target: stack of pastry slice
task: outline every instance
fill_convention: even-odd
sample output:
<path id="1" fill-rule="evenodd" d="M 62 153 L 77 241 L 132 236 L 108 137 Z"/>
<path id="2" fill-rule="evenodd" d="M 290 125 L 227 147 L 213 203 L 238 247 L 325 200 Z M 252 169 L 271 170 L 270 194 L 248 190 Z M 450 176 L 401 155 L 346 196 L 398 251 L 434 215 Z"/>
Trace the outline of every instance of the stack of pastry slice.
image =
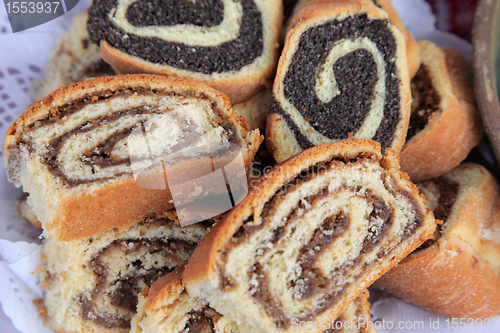
<path id="1" fill-rule="evenodd" d="M 225 175 L 233 179 L 241 173 L 244 179 L 261 141 L 258 130 L 249 133 L 244 119 L 234 113 L 226 96 L 203 84 L 156 75 L 129 75 L 93 78 L 57 90 L 41 101 L 34 104 L 10 127 L 4 142 L 4 157 L 10 181 L 29 193 L 28 202 L 43 229 L 44 241 L 42 279 L 45 292 L 43 312 L 50 327 L 59 332 L 129 332 L 131 318 L 135 314 L 138 294 L 143 288 L 189 259 L 197 244 L 213 223 L 202 223 L 181 227 L 181 210 L 173 211 L 176 191 L 182 193 L 182 205 L 210 195 L 227 194 L 228 189 L 222 177 L 222 186 L 212 186 L 221 179 L 204 178 L 224 169 L 234 152 L 238 153 L 241 170 L 226 170 Z"/>

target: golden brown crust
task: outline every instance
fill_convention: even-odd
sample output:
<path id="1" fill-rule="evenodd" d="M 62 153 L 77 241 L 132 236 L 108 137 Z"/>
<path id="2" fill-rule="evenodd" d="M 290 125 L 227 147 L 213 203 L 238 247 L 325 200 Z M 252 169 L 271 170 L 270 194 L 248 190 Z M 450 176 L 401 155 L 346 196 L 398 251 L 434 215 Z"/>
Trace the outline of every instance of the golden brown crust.
<path id="1" fill-rule="evenodd" d="M 375 286 L 437 314 L 453 318 L 488 318 L 500 313 L 500 269 L 490 257 L 500 257 L 500 242 L 485 238 L 485 230 L 500 230 L 500 204 L 499 189 L 494 177 L 483 168 L 469 162 L 458 167 L 463 170 L 475 169 L 482 173 L 478 182 L 473 189 L 467 188 L 464 199 L 457 198 L 456 205 L 444 226 L 444 231 L 440 238 L 430 247 L 415 251 L 375 282 Z M 464 234 L 473 240 L 475 244 L 471 244 L 464 238 Z M 470 181 L 464 178 L 464 182 Z"/>
<path id="2" fill-rule="evenodd" d="M 203 237 L 197 247 L 199 254 L 191 257 L 184 271 L 182 279 L 185 284 L 210 275 L 215 272 L 214 270 L 216 266 L 217 254 L 216 249 L 220 247 L 218 246 L 222 241 L 221 234 L 225 232 L 222 221 L 215 225 L 205 237 Z M 233 209 L 234 210 L 241 206 L 241 203 Z"/>
<path id="3" fill-rule="evenodd" d="M 292 19 L 288 28 L 287 35 L 290 35 L 292 29 L 296 29 L 298 25 L 300 25 L 301 21 L 308 20 L 312 20 L 324 17 L 326 13 L 337 15 L 341 14 L 350 15 L 358 13 L 361 11 L 365 12 L 371 16 L 382 18 L 388 18 L 386 13 L 382 11 L 370 1 L 364 0 L 312 0 L 304 5 Z M 282 54 L 286 53 L 283 50 Z"/>
<path id="4" fill-rule="evenodd" d="M 480 114 L 474 105 L 475 101 L 472 83 L 472 71 L 471 67 L 461 54 L 447 48 L 440 48 L 427 41 L 420 42 L 422 57 L 422 62 L 437 79 L 433 79 L 434 86 L 441 99 L 438 111 L 432 114 L 430 119 L 425 128 L 419 132 L 404 145 L 401 154 L 401 168 L 410 175 L 413 182 L 437 177 L 458 165 L 467 156 L 469 152 L 480 140 L 484 133 Z"/>
<path id="5" fill-rule="evenodd" d="M 199 93 L 207 94 L 222 111 L 224 119 L 241 139 L 245 167 L 248 170 L 262 140 L 258 130 L 249 133 L 244 118 L 237 115 L 232 109 L 230 102 L 226 96 L 210 87 L 200 83 L 167 76 L 140 74 L 93 78 L 61 88 L 53 93 L 43 100 L 32 105 L 10 126 L 4 140 L 4 161 L 10 173 L 18 173 L 20 166 L 20 152 L 18 146 L 19 141 L 29 125 L 56 112 L 58 107 L 84 98 L 94 93 L 102 91 L 116 91 L 140 88 L 150 90 Z M 46 221 L 38 214 L 46 229 L 57 228 L 56 237 L 62 240 L 68 240 L 87 237 L 114 228 L 125 228 L 152 213 L 165 211 L 174 207 L 170 190 L 152 190 L 139 187 L 131 176 L 117 181 L 113 184 L 101 187 L 90 193 L 85 193 L 80 195 L 68 196 L 61 192 L 56 199 L 60 202 L 58 214 L 50 221 Z M 10 180 L 20 186 L 19 180 L 15 175 L 11 175 Z"/>
<path id="6" fill-rule="evenodd" d="M 380 144 L 372 140 L 353 139 L 314 147 L 294 156 L 277 165 L 261 177 L 255 187 L 250 190 L 246 198 L 229 212 L 223 220 L 215 225 L 210 231 L 200 242 L 184 271 L 183 279 L 186 284 L 209 275 L 216 264 L 217 249 L 231 237 L 236 230 L 239 219 L 243 216 L 249 216 L 254 206 L 268 195 L 279 189 L 281 185 L 290 181 L 301 171 L 319 162 L 335 157 L 339 157 L 346 160 L 357 157 L 361 152 L 365 156 L 371 156 L 380 161 L 384 168 L 392 168 L 391 173 L 395 178 L 398 186 L 405 188 L 417 198 L 420 204 L 425 204 L 425 198 L 420 194 L 417 186 L 409 181 L 407 175 L 399 171 L 398 156 L 391 149 L 387 149 L 385 157 L 380 154 Z M 424 235 L 418 242 L 422 243 L 432 235 L 433 230 Z M 426 208 L 426 219 L 433 218 L 432 213 Z M 404 258 L 404 254 L 400 259 Z"/>
<path id="7" fill-rule="evenodd" d="M 473 233 L 468 230 L 465 232 L 477 235 L 475 247 L 482 249 L 481 253 L 479 254 L 486 262 L 495 263 L 490 266 L 496 267 L 497 274 L 500 276 L 500 204 L 500 196 L 498 190 L 494 197 L 491 213 L 488 218 L 480 228 L 476 228 L 476 233 Z"/>
<path id="8" fill-rule="evenodd" d="M 268 151 L 275 159 L 279 158 L 279 160 L 283 160 L 283 158 L 278 156 L 279 152 L 277 148 L 273 143 L 272 137 L 276 137 L 277 134 L 274 133 L 280 125 L 279 122 L 284 121 L 277 113 L 272 113 L 267 116 L 266 122 L 265 137 L 265 141 L 266 147 Z"/>
<path id="9" fill-rule="evenodd" d="M 151 288 L 145 287 L 141 295 L 149 298 L 145 306 L 146 310 L 152 309 L 159 306 L 166 299 L 174 298 L 181 294 L 184 290 L 184 286 L 182 282 L 182 276 L 186 264 L 182 263 L 175 271 L 167 274 L 163 276 L 156 281 L 152 284 Z"/>
<path id="10" fill-rule="evenodd" d="M 268 114 L 266 125 L 265 141 L 268 152 L 274 157 L 276 161 L 281 162 L 298 153 L 301 149 L 298 142 L 293 133 L 286 124 L 284 119 L 277 113 Z M 286 142 L 286 145 L 282 145 L 278 148 L 273 142 Z"/>
<path id="11" fill-rule="evenodd" d="M 445 60 L 447 73 L 450 78 L 450 81 L 452 85 L 453 92 L 457 98 L 464 100 L 471 104 L 476 105 L 475 95 L 473 81 L 473 70 L 470 62 L 460 53 L 448 47 L 439 46 Z M 421 43 L 430 47 L 428 42 L 422 41 Z"/>
<path id="12" fill-rule="evenodd" d="M 230 100 L 232 104 L 243 102 L 247 100 L 261 91 L 271 86 L 275 67 L 271 67 L 264 73 L 257 77 L 249 77 L 238 79 L 209 79 L 201 80 L 195 77 L 187 76 L 182 77 L 200 82 L 206 84 L 226 94 Z M 169 76 L 180 77 L 177 73 L 166 68 L 160 68 L 144 63 L 139 62 L 120 50 L 114 49 L 105 41 L 101 41 L 101 56 L 113 69 L 117 74 L 138 74 L 143 73 L 169 75 Z M 277 63 L 277 52 L 271 62 Z"/>
<path id="13" fill-rule="evenodd" d="M 162 75 L 142 74 L 136 74 L 134 75 L 123 75 L 93 78 L 84 80 L 58 89 L 41 101 L 33 104 L 9 127 L 4 140 L 4 154 L 7 154 L 8 147 L 14 138 L 15 133 L 28 124 L 33 123 L 37 120 L 41 119 L 53 112 L 56 107 L 67 104 L 96 92 L 105 90 L 116 91 L 131 88 L 158 89 L 164 90 L 167 87 L 172 87 L 184 90 L 201 91 L 208 93 L 218 99 L 224 108 L 231 109 L 231 105 L 227 97 L 218 91 L 204 84 L 176 77 Z M 229 121 L 241 123 L 245 121 L 235 114 Z"/>
<path id="14" fill-rule="evenodd" d="M 61 208 L 59 216 L 49 225 L 45 225 L 44 229 L 57 229 L 57 237 L 61 240 L 70 240 L 86 238 L 114 228 L 125 229 L 129 227 L 146 216 L 159 212 L 163 212 L 174 208 L 174 204 L 168 202 L 173 200 L 169 190 L 157 190 L 145 189 L 138 186 L 133 178 L 109 185 L 92 193 L 87 193 L 80 196 L 70 197 L 60 196 Z"/>
<path id="15" fill-rule="evenodd" d="M 405 36 L 406 50 L 409 72 L 409 76 L 410 80 L 415 76 L 419 69 L 421 64 L 420 52 L 420 48 L 418 43 L 414 37 L 411 33 L 407 32 L 407 36 Z"/>
<path id="16" fill-rule="evenodd" d="M 152 312 L 156 309 L 168 309 L 169 305 L 173 306 L 180 296 L 185 290 L 182 280 L 182 274 L 186 264 L 182 264 L 173 272 L 165 275 L 153 283 L 152 288 L 145 287 L 139 297 L 147 297 L 147 301 L 144 308 L 145 312 Z M 364 289 L 353 302 L 355 308 L 355 312 L 347 311 L 342 313 L 337 319 L 344 323 L 350 323 L 354 325 L 358 325 L 360 333 L 375 333 L 374 327 L 371 320 L 370 304 L 368 300 L 369 294 L 368 289 Z M 346 331 L 352 332 L 347 328 L 350 326 L 346 325 Z"/>
<path id="17" fill-rule="evenodd" d="M 46 324 L 47 318 L 47 311 L 43 303 L 43 299 L 41 298 L 33 300 L 33 304 L 37 309 L 38 315 Z"/>
<path id="18" fill-rule="evenodd" d="M 399 29 L 405 41 L 406 49 L 407 61 L 408 59 L 409 75 L 410 79 L 414 77 L 418 70 L 420 66 L 420 61 L 419 46 L 414 37 L 406 28 L 400 18 L 397 12 L 394 8 L 391 0 L 373 0 L 374 3 L 381 8 L 386 11 L 389 16 L 389 21 Z M 294 9 L 294 12 L 298 11 L 297 5 Z M 335 0 L 338 1 L 342 1 L 346 2 L 351 0 Z M 285 27 L 286 30 L 289 27 Z"/>
<path id="19" fill-rule="evenodd" d="M 420 66 L 421 61 L 419 51 L 419 46 L 412 34 L 407 30 L 400 18 L 397 12 L 394 8 L 391 0 L 374 0 L 375 4 L 376 4 L 383 9 L 388 13 L 390 22 L 396 26 L 400 31 L 404 38 L 406 46 L 406 51 L 408 62 L 409 72 L 409 76 L 411 80 L 414 77 L 418 70 Z"/>
<path id="20" fill-rule="evenodd" d="M 396 295 L 429 311 L 452 318 L 488 318 L 500 313 L 500 275 L 490 266 L 477 258 L 470 247 L 457 237 L 453 236 L 444 241 L 439 247 L 431 248 L 416 255 L 412 255 L 401 262 L 375 282 L 375 286 Z"/>
<path id="21" fill-rule="evenodd" d="M 241 225 L 241 221 L 250 216 L 261 202 L 267 200 L 285 184 L 289 183 L 302 171 L 316 164 L 336 158 L 346 160 L 355 159 L 360 156 L 371 159 L 378 160 L 394 180 L 394 187 L 406 191 L 423 210 L 422 223 L 425 229 L 420 235 L 408 240 L 406 245 L 401 250 L 394 253 L 391 258 L 383 263 L 380 271 L 372 272 L 366 281 L 358 286 L 355 291 L 348 295 L 342 307 L 336 309 L 327 316 L 331 322 L 366 288 L 381 275 L 392 267 L 431 236 L 435 229 L 434 216 L 425 206 L 425 200 L 414 184 L 408 181 L 408 177 L 399 170 L 397 154 L 390 149 L 386 150 L 386 156 L 382 156 L 380 152 L 380 146 L 377 142 L 370 140 L 353 139 L 314 147 L 298 154 L 279 164 L 262 176 L 243 201 L 229 212 L 224 219 L 215 226 L 200 242 L 184 271 L 183 280 L 189 291 L 189 286 L 205 285 L 209 279 L 217 280 L 221 250 L 225 248 L 232 237 Z"/>
<path id="22" fill-rule="evenodd" d="M 371 304 L 368 300 L 369 296 L 369 292 L 366 288 L 355 300 L 354 303 L 357 308 L 358 312 L 358 316 L 367 320 L 366 327 L 361 327 L 359 333 L 376 333 L 376 329 L 371 320 L 371 312 L 370 308 Z"/>
<path id="23" fill-rule="evenodd" d="M 402 170 L 408 173 L 414 182 L 437 177 L 451 169 L 457 165 L 467 156 L 470 151 L 480 140 L 483 135 L 482 121 L 479 114 L 474 106 L 466 102 L 452 101 L 447 111 L 439 116 L 431 117 L 430 121 L 426 128 L 410 140 L 403 148 L 401 154 L 401 166 Z"/>

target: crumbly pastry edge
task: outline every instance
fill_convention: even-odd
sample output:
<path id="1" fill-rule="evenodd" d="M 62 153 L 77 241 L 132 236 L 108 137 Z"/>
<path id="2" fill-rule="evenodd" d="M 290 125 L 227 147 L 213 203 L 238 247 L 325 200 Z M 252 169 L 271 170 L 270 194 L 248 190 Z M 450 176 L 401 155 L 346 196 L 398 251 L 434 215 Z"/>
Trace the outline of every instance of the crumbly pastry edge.
<path id="1" fill-rule="evenodd" d="M 275 193 L 283 185 L 294 179 L 298 173 L 318 163 L 330 160 L 336 157 L 340 157 L 346 159 L 357 156 L 361 153 L 379 160 L 382 167 L 386 169 L 393 181 L 395 186 L 406 190 L 421 207 L 423 214 L 419 235 L 411 237 L 404 249 L 393 256 L 385 264 L 384 271 L 388 270 L 426 240 L 431 237 L 435 229 L 434 215 L 425 205 L 425 199 L 419 192 L 417 186 L 408 180 L 408 176 L 399 170 L 398 157 L 391 149 L 387 149 L 385 157 L 380 154 L 380 146 L 377 142 L 370 140 L 353 139 L 319 146 L 308 149 L 280 164 L 261 177 L 258 184 L 249 193 L 245 200 L 237 206 L 202 239 L 185 269 L 183 279 L 189 294 L 203 302 L 208 302 L 202 295 L 209 294 L 218 289 L 220 280 L 219 273 L 219 253 L 241 225 L 241 220 L 252 214 L 254 207 L 271 193 Z M 368 281 L 358 287 L 356 291 L 347 297 L 343 307 L 323 316 L 333 321 L 358 295 L 384 272 L 375 272 L 371 274 Z"/>
<path id="2" fill-rule="evenodd" d="M 437 177 L 459 165 L 461 161 L 465 159 L 472 148 L 478 144 L 484 133 L 481 117 L 475 105 L 475 99 L 472 81 L 472 67 L 463 56 L 454 50 L 444 47 L 440 47 L 428 41 L 420 41 L 419 44 L 422 61 L 422 65 L 427 67 L 435 88 L 441 98 L 438 111 L 432 114 L 428 124 L 419 132 L 405 143 L 400 154 L 400 161 L 402 170 L 409 174 L 411 179 L 416 182 Z"/>

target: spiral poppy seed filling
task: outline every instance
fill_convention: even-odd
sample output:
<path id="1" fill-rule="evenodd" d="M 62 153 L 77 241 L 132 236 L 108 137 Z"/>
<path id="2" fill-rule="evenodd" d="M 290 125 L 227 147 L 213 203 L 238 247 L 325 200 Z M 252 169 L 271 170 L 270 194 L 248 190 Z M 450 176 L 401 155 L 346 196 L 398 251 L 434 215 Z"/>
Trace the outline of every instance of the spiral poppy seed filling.
<path id="1" fill-rule="evenodd" d="M 172 115 L 169 126 L 179 129 L 179 136 L 184 140 L 178 140 L 168 147 L 168 153 L 174 154 L 188 147 L 195 146 L 203 140 L 198 132 L 201 127 L 207 133 L 216 133 L 219 141 L 239 143 L 231 126 L 223 122 L 222 111 L 209 97 L 200 92 L 187 92 L 182 97 L 177 94 L 141 89 L 134 90 L 126 89 L 118 92 L 103 91 L 87 96 L 71 104 L 62 106 L 46 117 L 30 125 L 27 133 L 30 138 L 38 136 L 45 139 L 42 146 L 30 140 L 22 140 L 19 144 L 32 152 L 39 150 L 43 151 L 41 160 L 48 170 L 64 184 L 70 187 L 111 179 L 118 176 L 127 175 L 132 173 L 129 151 L 126 147 L 131 133 L 139 126 L 160 115 Z M 189 106 L 195 99 L 204 105 L 197 108 L 197 117 L 202 120 L 200 128 L 194 128 L 189 117 L 175 116 L 176 107 Z M 68 171 L 64 161 L 68 162 L 69 157 L 65 159 L 62 155 L 71 156 L 73 169 Z M 74 122 L 73 127 L 61 126 L 63 121 Z M 78 156 L 72 156 L 74 145 L 78 145 Z M 64 128 L 60 131 L 54 131 L 54 127 Z M 110 110 L 102 113 L 98 108 Z M 86 119 L 82 120 L 79 114 L 84 114 Z M 89 144 L 80 142 L 88 139 Z M 100 138 L 94 141 L 93 137 Z"/>
<path id="2" fill-rule="evenodd" d="M 433 114 L 439 111 L 439 107 L 441 100 L 440 96 L 433 85 L 429 70 L 426 65 L 422 64 L 420 68 L 411 83 L 412 95 L 415 101 L 412 107 L 412 111 L 409 124 L 407 136 L 407 141 L 409 140 L 419 132 L 425 128 Z"/>
<path id="3" fill-rule="evenodd" d="M 97 44 L 103 39 L 114 48 L 155 64 L 166 65 L 180 69 L 204 74 L 221 73 L 239 70 L 243 67 L 250 64 L 264 52 L 263 36 L 262 15 L 253 0 L 240 0 L 233 6 L 241 6 L 241 17 L 235 19 L 240 30 L 234 39 L 224 41 L 223 37 L 216 37 L 212 40 L 207 36 L 206 40 L 210 41 L 211 45 L 207 46 L 194 44 L 192 45 L 171 41 L 162 38 L 141 36 L 125 30 L 112 21 L 121 5 L 126 7 L 124 17 L 133 32 L 135 28 L 164 27 L 172 27 L 185 24 L 200 27 L 201 32 L 223 25 L 227 0 L 210 1 L 180 2 L 171 0 L 167 1 L 140 1 L 134 2 L 123 0 L 106 1 L 102 0 L 93 1 L 89 11 L 88 29 L 91 40 Z M 151 14 L 146 16 L 144 12 Z M 216 41 L 221 38 L 221 42 Z"/>
<path id="4" fill-rule="evenodd" d="M 383 150 L 391 146 L 400 118 L 400 80 L 396 60 L 397 45 L 387 20 L 370 20 L 363 14 L 339 20 L 335 20 L 309 28 L 302 35 L 283 79 L 283 96 L 276 96 L 271 112 L 280 114 L 293 132 L 303 150 L 321 143 L 317 140 L 341 140 L 353 137 L 370 138 L 381 143 Z M 316 133 L 311 134 L 310 130 L 304 127 L 307 122 Z M 312 134 L 326 139 L 313 138 Z M 375 129 L 368 129 L 369 125 Z"/>
<path id="5" fill-rule="evenodd" d="M 230 291 L 243 288 L 244 292 L 261 306 L 279 328 L 290 328 L 293 318 L 308 321 L 335 306 L 341 296 L 381 259 L 391 255 L 398 242 L 409 237 L 422 225 L 423 214 L 417 203 L 411 199 L 408 193 L 384 178 L 382 170 L 373 164 L 370 156 L 361 156 L 354 160 L 334 159 L 327 163 L 321 163 L 305 171 L 281 188 L 263 204 L 258 217 L 251 215 L 234 234 L 221 256 L 223 264 L 219 272 L 222 290 Z M 366 169 L 382 171 L 381 181 L 376 185 L 365 183 L 362 175 Z M 233 261 L 249 259 L 244 284 L 235 282 L 242 280 L 243 275 L 231 268 L 238 266 Z M 396 207 L 394 196 L 407 201 L 408 211 L 403 213 Z M 247 252 L 254 253 L 254 258 L 240 257 Z M 293 259 L 293 264 L 286 264 L 285 257 Z M 347 182 L 347 175 L 357 180 Z M 311 303 L 317 305 L 313 309 L 306 305 Z M 233 278 L 232 274 L 238 274 L 238 279 Z"/>
<path id="6" fill-rule="evenodd" d="M 363 304 L 362 299 L 364 297 L 368 297 L 368 295 L 364 296 L 362 293 L 353 303 L 351 303 L 347 309 L 343 311 L 331 326 L 321 333 L 341 333 L 350 332 L 367 333 L 376 331 L 369 328 L 374 324 L 371 321 L 371 314 L 369 310 L 369 304 Z M 336 323 L 342 323 L 339 325 Z M 350 328 L 353 330 L 348 330 Z"/>
<path id="7" fill-rule="evenodd" d="M 172 26 L 178 24 L 193 24 L 199 26 L 211 27 L 216 26 L 222 23 L 224 17 L 223 4 L 222 0 L 201 1 L 197 1 L 185 3 L 174 0 L 156 0 L 150 1 L 140 0 L 131 4 L 128 8 L 126 14 L 127 19 L 132 25 L 140 27 L 149 26 Z"/>

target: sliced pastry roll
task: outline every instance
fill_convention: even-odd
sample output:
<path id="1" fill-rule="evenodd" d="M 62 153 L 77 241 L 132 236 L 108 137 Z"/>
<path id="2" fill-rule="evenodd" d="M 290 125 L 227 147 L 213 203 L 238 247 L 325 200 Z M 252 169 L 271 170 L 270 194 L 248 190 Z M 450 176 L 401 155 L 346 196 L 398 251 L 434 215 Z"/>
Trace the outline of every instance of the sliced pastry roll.
<path id="1" fill-rule="evenodd" d="M 413 182 L 437 177 L 457 166 L 461 161 L 465 159 L 472 148 L 479 143 L 484 131 L 480 115 L 476 107 L 471 64 L 459 53 L 449 48 L 438 46 L 428 41 L 419 41 L 422 64 L 417 74 L 411 82 L 413 100 L 409 126 L 406 142 L 401 152 L 400 161 L 402 170 L 408 173 Z"/>
<path id="2" fill-rule="evenodd" d="M 147 285 L 139 295 L 137 313 L 132 320 L 131 333 L 177 333 L 186 332 L 193 333 L 197 332 L 210 333 L 241 333 L 245 331 L 210 307 L 189 296 L 182 281 L 182 275 L 185 265 L 181 265 L 176 271 L 168 274 L 157 280 L 149 289 Z M 371 333 L 375 331 L 371 322 L 370 305 L 368 301 L 368 291 L 364 290 L 334 322 L 298 322 L 294 323 L 305 331 L 316 325 L 324 329 L 323 333 Z"/>
<path id="3" fill-rule="evenodd" d="M 131 320 L 136 311 L 138 296 L 145 286 L 150 286 L 157 279 L 188 260 L 200 239 L 205 235 L 210 224 L 201 223 L 181 228 L 176 222 L 174 214 L 169 213 L 148 218 L 123 231 L 114 229 L 79 240 L 65 241 L 57 241 L 52 238 L 44 239 L 42 268 L 42 285 L 45 291 L 44 304 L 47 325 L 55 331 L 78 333 L 91 332 L 122 333 L 129 332 Z"/>
<path id="4" fill-rule="evenodd" d="M 28 202 L 47 233 L 59 240 L 84 238 L 113 228 L 124 228 L 150 214 L 167 210 L 213 194 L 227 193 L 226 181 L 234 191 L 231 180 L 243 180 L 261 141 L 258 129 L 250 133 L 243 118 L 235 114 L 226 96 L 203 84 L 157 75 L 127 75 L 89 79 L 60 89 L 41 101 L 32 105 L 9 129 L 4 141 L 4 161 L 7 168 L 9 180 L 29 193 Z M 225 168 L 234 159 L 237 167 Z"/>
<path id="5" fill-rule="evenodd" d="M 87 12 L 83 12 L 74 16 L 72 20 L 71 26 L 68 31 L 64 33 L 58 41 L 56 47 L 51 54 L 46 68 L 44 77 L 41 80 L 34 82 L 35 91 L 34 98 L 37 102 L 44 98 L 55 90 L 72 83 L 80 81 L 86 78 L 100 76 L 113 75 L 115 71 L 101 58 L 99 47 L 91 42 L 87 31 L 86 24 L 88 19 Z"/>
<path id="6" fill-rule="evenodd" d="M 353 139 L 311 148 L 283 162 L 265 174 L 242 202 L 237 206 L 203 238 L 185 269 L 183 281 L 190 296 L 206 302 L 218 312 L 233 321 L 246 332 L 304 332 L 294 322 L 333 321 L 371 283 L 429 238 L 435 230 L 434 218 L 417 189 L 399 169 L 396 154 L 390 149 L 382 157 L 379 144 L 370 140 Z M 319 326 L 309 332 L 323 332 Z"/>
<path id="7" fill-rule="evenodd" d="M 90 40 L 87 29 L 87 21 L 88 17 L 87 12 L 83 12 L 74 16 L 70 29 L 59 40 L 55 50 L 51 54 L 44 78 L 34 83 L 36 89 L 35 96 L 35 100 L 41 100 L 50 93 L 62 87 L 82 80 L 91 77 L 113 75 L 114 71 L 102 58 L 100 52 L 99 47 L 90 42 Z M 268 88 L 246 100 L 233 105 L 235 112 L 244 117 L 247 122 L 249 129 L 265 129 L 265 122 L 271 103 L 271 88 Z"/>
<path id="8" fill-rule="evenodd" d="M 117 73 L 153 73 L 173 75 L 201 81 L 227 94 L 233 104 L 246 100 L 264 88 L 270 86 L 278 57 L 278 41 L 282 23 L 282 0 L 240 0 L 158 1 L 97 0 L 92 2 L 89 12 L 88 28 L 91 39 L 100 46 L 103 59 L 110 64 Z"/>
<path id="9" fill-rule="evenodd" d="M 353 138 L 372 139 L 381 143 L 382 149 L 391 148 L 399 152 L 404 142 L 410 113 L 410 94 L 407 62 L 405 52 L 405 42 L 397 27 L 391 24 L 387 13 L 369 1 L 335 1 L 315 0 L 304 5 L 294 17 L 288 31 L 283 52 L 281 56 L 273 88 L 274 102 L 267 120 L 266 142 L 270 151 L 278 162 L 316 145 Z"/>
<path id="10" fill-rule="evenodd" d="M 376 281 L 376 286 L 432 312 L 452 318 L 488 318 L 500 314 L 500 203 L 499 190 L 496 180 L 484 167 L 470 163 L 461 165 L 439 177 L 419 183 L 420 188 L 436 218 L 443 221 L 434 235 L 434 237 Z"/>
<path id="11" fill-rule="evenodd" d="M 384 10 L 388 13 L 390 22 L 398 28 L 404 37 L 406 48 L 406 52 L 408 61 L 409 73 L 410 79 L 414 76 L 419 68 L 420 64 L 420 56 L 418 46 L 418 44 L 411 33 L 407 30 L 393 6 L 391 0 L 374 0 L 373 3 Z M 305 3 L 309 2 L 310 0 L 286 0 L 283 2 L 284 10 L 285 26 L 283 35 L 286 35 L 286 30 L 291 19 Z"/>

